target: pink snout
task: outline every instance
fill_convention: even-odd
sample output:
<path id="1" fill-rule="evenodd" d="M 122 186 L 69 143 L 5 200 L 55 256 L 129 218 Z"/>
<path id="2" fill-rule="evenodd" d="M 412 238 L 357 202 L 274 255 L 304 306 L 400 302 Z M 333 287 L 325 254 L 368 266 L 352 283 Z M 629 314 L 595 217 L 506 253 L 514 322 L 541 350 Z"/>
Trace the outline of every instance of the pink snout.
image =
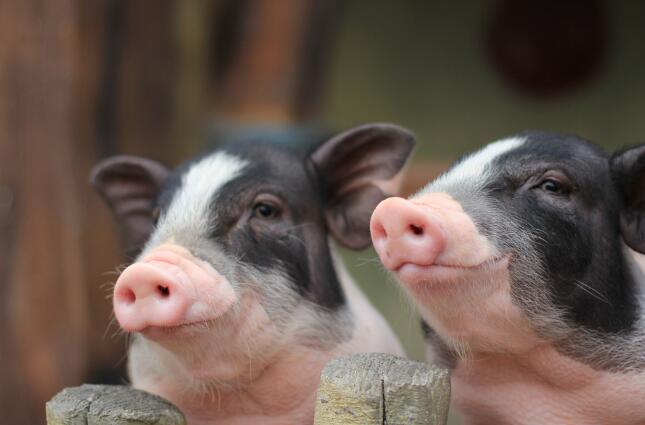
<path id="1" fill-rule="evenodd" d="M 423 266 L 429 266 L 434 264 L 435 260 L 442 252 L 445 246 L 445 235 L 437 219 L 422 206 L 402 198 L 393 197 L 384 200 L 377 206 L 372 215 L 370 226 L 373 244 L 376 251 L 385 267 L 390 270 L 396 270 L 405 264 L 413 264 Z"/>
<path id="2" fill-rule="evenodd" d="M 117 321 L 126 332 L 140 332 L 150 328 L 169 328 L 212 320 L 224 314 L 236 300 L 236 296 L 228 281 L 206 263 L 193 257 L 188 251 L 175 245 L 170 245 L 159 251 L 155 250 L 150 255 L 125 269 L 117 280 L 114 290 L 113 305 Z"/>
<path id="3" fill-rule="evenodd" d="M 182 284 L 180 276 L 174 275 L 158 266 L 147 263 L 135 263 L 129 267 L 122 273 L 115 286 L 114 299 L 114 309 L 117 319 L 124 330 L 131 332 L 138 332 L 150 326 L 161 327 L 172 327 L 182 324 L 191 303 L 190 298 Z"/>

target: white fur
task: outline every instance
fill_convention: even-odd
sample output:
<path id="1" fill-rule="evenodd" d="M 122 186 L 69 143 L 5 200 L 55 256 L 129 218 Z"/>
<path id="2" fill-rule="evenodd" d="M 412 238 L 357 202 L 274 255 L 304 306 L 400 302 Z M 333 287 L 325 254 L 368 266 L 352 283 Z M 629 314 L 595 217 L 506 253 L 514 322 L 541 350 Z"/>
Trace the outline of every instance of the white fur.
<path id="1" fill-rule="evenodd" d="M 466 184 L 478 186 L 487 180 L 487 178 L 492 171 L 490 165 L 493 160 L 503 154 L 522 145 L 526 140 L 525 138 L 515 137 L 510 137 L 490 144 L 466 157 L 453 168 L 422 189 L 420 193 L 424 193 L 432 189 L 432 191 L 443 191 L 445 187 L 451 186 L 455 184 Z"/>
<path id="2" fill-rule="evenodd" d="M 405 354 L 399 342 L 391 328 L 384 318 L 373 306 L 362 292 L 349 274 L 342 260 L 333 247 L 331 249 L 334 265 L 341 285 L 346 296 L 348 307 L 351 312 L 357 328 L 354 335 L 354 342 L 361 342 L 357 345 L 360 350 L 355 351 L 372 352 L 383 352 L 406 357 Z M 360 335 L 361 331 L 366 334 Z"/>
<path id="3" fill-rule="evenodd" d="M 166 221 L 190 223 L 200 229 L 208 228 L 206 221 L 209 216 L 208 212 L 213 195 L 225 184 L 235 178 L 247 164 L 247 162 L 235 156 L 223 152 L 219 152 L 203 159 L 194 165 L 183 175 L 181 188 L 174 198 L 171 206 L 165 217 Z"/>
<path id="4" fill-rule="evenodd" d="M 217 152 L 200 160 L 194 164 L 190 168 L 182 177 L 180 188 L 175 194 L 168 210 L 160 219 L 157 229 L 145 248 L 153 247 L 180 233 L 187 235 L 202 235 L 210 228 L 209 211 L 214 194 L 228 182 L 239 176 L 242 170 L 247 166 L 248 162 L 240 158 L 224 152 Z"/>

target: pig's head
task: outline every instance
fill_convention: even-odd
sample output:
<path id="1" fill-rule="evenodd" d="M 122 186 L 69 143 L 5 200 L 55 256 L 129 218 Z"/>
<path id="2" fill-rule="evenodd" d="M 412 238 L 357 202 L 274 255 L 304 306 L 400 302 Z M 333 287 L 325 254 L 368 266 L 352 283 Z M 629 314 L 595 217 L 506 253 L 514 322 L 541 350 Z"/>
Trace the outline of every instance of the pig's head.
<path id="1" fill-rule="evenodd" d="M 645 146 L 640 146 L 609 156 L 591 144 L 579 138 L 545 133 L 529 132 L 493 143 L 458 161 L 442 175 L 409 199 L 391 198 L 384 200 L 376 209 L 370 221 L 373 243 L 385 267 L 391 270 L 417 305 L 439 352 L 448 362 L 473 352 L 519 353 L 546 342 L 555 346 L 562 353 L 598 368 L 645 367 L 645 350 L 641 306 L 643 277 L 631 254 L 645 252 Z"/>
<path id="2" fill-rule="evenodd" d="M 124 331 L 138 334 L 134 342 L 157 350 L 145 362 L 151 373 L 171 372 L 192 382 L 199 381 L 219 386 L 248 381 L 282 351 L 305 345 L 327 349 L 351 337 L 353 320 L 346 308 L 345 296 L 337 278 L 330 249 L 329 236 L 348 248 L 359 249 L 369 245 L 369 218 L 374 207 L 396 189 L 398 177 L 414 144 L 410 132 L 393 125 L 377 124 L 355 128 L 319 144 L 308 152 L 283 145 L 258 142 L 226 145 L 190 161 L 171 171 L 151 160 L 123 155 L 105 160 L 94 169 L 93 182 L 119 220 L 131 242 L 142 246 L 136 261 L 122 272 L 114 287 L 113 301 L 116 319 Z"/>

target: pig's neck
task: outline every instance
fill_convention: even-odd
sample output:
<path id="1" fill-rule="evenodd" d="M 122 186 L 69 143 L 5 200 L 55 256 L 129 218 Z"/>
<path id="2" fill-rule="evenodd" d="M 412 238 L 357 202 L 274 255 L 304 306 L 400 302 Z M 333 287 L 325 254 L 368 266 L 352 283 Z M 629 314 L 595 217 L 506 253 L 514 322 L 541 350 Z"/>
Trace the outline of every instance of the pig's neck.
<path id="1" fill-rule="evenodd" d="M 474 353 L 468 360 L 459 360 L 452 374 L 453 400 L 456 408 L 472 419 L 470 424 L 526 424 L 537 425 L 559 423 L 582 424 L 645 424 L 645 409 L 642 401 L 645 397 L 645 373 L 612 373 L 596 370 L 559 353 L 553 346 L 543 343 L 522 354 Z"/>
<path id="2" fill-rule="evenodd" d="M 273 425 L 306 424 L 312 422 L 316 392 L 320 371 L 326 362 L 338 355 L 337 350 L 324 352 L 304 347 L 292 347 L 287 351 L 279 354 L 276 360 L 270 363 L 253 381 L 234 388 L 223 389 L 213 388 L 200 391 L 193 390 L 189 391 L 181 390 L 170 375 L 157 380 L 145 380 L 134 383 L 136 387 L 158 394 L 168 399 L 178 406 L 186 416 L 190 425 L 212 424 L 233 425 Z"/>
<path id="3" fill-rule="evenodd" d="M 313 423 L 315 399 L 320 373 L 326 363 L 334 358 L 356 352 L 367 351 L 389 352 L 393 354 L 401 354 L 398 344 L 393 347 L 374 342 L 370 335 L 374 335 L 377 330 L 363 320 L 359 319 L 352 339 L 326 351 L 302 346 L 291 346 L 282 352 L 277 353 L 275 357 L 251 382 L 243 383 L 235 387 L 221 388 L 187 389 L 176 382 L 176 377 L 171 374 L 138 374 L 139 378 L 133 380 L 133 386 L 157 394 L 167 399 L 179 407 L 185 415 L 189 425 L 305 425 Z"/>

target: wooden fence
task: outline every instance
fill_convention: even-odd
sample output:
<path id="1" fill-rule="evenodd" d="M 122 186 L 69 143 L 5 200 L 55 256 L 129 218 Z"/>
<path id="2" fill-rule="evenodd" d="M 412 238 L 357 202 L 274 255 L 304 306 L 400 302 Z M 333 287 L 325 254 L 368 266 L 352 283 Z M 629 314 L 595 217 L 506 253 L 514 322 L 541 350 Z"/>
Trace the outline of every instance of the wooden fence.
<path id="1" fill-rule="evenodd" d="M 430 365 L 380 353 L 369 353 L 350 356 L 331 361 L 323 370 L 316 400 L 315 425 L 383 425 L 446 425 L 450 396 L 450 380 L 448 371 Z M 47 425 L 106 425 L 111 424 L 134 425 L 185 425 L 186 421 L 182 413 L 168 402 L 156 396 L 125 386 L 84 385 L 79 387 L 65 389 L 46 404 Z"/>

